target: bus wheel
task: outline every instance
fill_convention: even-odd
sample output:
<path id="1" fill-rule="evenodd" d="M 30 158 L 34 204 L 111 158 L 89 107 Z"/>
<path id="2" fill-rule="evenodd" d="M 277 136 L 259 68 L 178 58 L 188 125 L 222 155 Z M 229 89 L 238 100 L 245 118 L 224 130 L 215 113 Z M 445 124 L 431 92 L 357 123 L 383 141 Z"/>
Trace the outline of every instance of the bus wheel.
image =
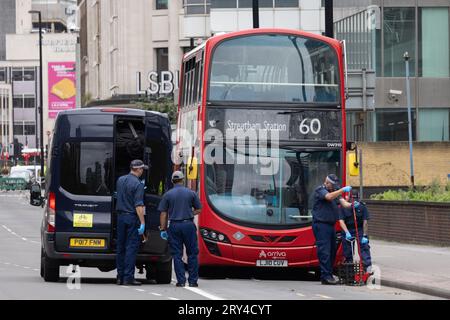
<path id="1" fill-rule="evenodd" d="M 151 265 L 149 269 L 147 267 L 146 270 L 146 276 L 147 280 L 155 279 L 153 280 L 155 280 L 157 284 L 170 284 L 172 279 L 172 260 L 170 260 L 170 261 L 162 263 L 156 263 Z"/>
<path id="2" fill-rule="evenodd" d="M 59 280 L 59 265 L 52 260 L 45 256 L 44 252 L 41 252 L 41 275 L 44 279 L 44 281 L 49 282 L 58 282 Z"/>

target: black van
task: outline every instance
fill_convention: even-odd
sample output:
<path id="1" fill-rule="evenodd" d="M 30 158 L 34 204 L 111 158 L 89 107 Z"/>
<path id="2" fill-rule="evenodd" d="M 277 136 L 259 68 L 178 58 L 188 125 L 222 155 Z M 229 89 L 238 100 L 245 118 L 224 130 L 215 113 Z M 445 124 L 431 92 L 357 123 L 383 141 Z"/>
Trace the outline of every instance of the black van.
<path id="1" fill-rule="evenodd" d="M 47 167 L 45 200 L 45 210 L 41 228 L 42 249 L 41 254 L 41 276 L 47 281 L 59 281 L 59 267 L 72 264 L 87 267 L 96 267 L 103 272 L 115 270 L 116 234 L 115 190 L 117 178 L 129 172 L 129 164 L 134 159 L 141 159 L 150 166 L 143 176 L 145 180 L 146 232 L 136 262 L 138 268 L 146 268 L 146 279 L 154 279 L 158 283 L 171 283 L 172 263 L 167 244 L 159 235 L 159 213 L 157 209 L 162 194 L 172 186 L 170 178 L 172 172 L 171 151 L 172 147 L 170 122 L 165 114 L 155 112 L 131 109 L 107 108 L 87 108 L 60 112 L 56 120 Z"/>

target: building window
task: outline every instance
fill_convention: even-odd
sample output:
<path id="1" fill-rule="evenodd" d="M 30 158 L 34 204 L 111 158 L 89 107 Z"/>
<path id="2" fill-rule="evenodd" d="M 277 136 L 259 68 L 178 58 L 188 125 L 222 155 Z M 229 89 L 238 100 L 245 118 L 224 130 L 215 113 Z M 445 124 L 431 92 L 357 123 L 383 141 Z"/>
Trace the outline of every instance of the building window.
<path id="1" fill-rule="evenodd" d="M 157 72 L 159 76 L 162 71 L 167 71 L 169 70 L 168 63 L 168 48 L 157 48 L 156 51 L 156 56 L 157 62 L 156 60 Z"/>
<path id="2" fill-rule="evenodd" d="M 163 10 L 168 9 L 168 0 L 156 0 L 156 10 Z"/>
<path id="3" fill-rule="evenodd" d="M 36 100 L 34 96 L 32 95 L 14 95 L 13 100 L 13 108 L 20 108 L 18 109 L 27 108 L 35 108 Z"/>
<path id="4" fill-rule="evenodd" d="M 23 81 L 23 68 L 12 68 L 12 80 L 15 81 Z"/>
<path id="5" fill-rule="evenodd" d="M 24 108 L 35 108 L 35 97 L 33 96 L 25 96 L 24 99 Z"/>
<path id="6" fill-rule="evenodd" d="M 409 141 L 408 124 L 408 113 L 406 108 L 404 109 L 380 109 L 376 110 L 376 141 Z M 416 124 L 416 118 L 415 111 L 411 109 L 412 117 L 412 139 L 416 141 L 416 134 L 415 130 Z"/>
<path id="7" fill-rule="evenodd" d="M 24 68 L 23 79 L 25 81 L 35 81 L 35 72 L 34 68 Z"/>
<path id="8" fill-rule="evenodd" d="M 36 127 L 34 123 L 30 124 L 31 123 L 25 123 L 24 126 L 24 135 L 35 135 L 36 133 Z"/>
<path id="9" fill-rule="evenodd" d="M 12 80 L 15 81 L 35 81 L 35 69 L 33 68 L 12 68 Z"/>
<path id="10" fill-rule="evenodd" d="M 211 7 L 214 8 L 237 8 L 237 1 L 235 0 L 211 0 Z"/>
<path id="11" fill-rule="evenodd" d="M 17 95 L 19 96 L 14 96 L 13 99 L 13 108 L 21 108 L 19 109 L 23 108 L 23 96 L 21 95 Z"/>
<path id="12" fill-rule="evenodd" d="M 423 8 L 420 8 L 419 15 L 419 76 L 426 77 L 449 77 L 450 72 L 450 68 L 449 64 L 450 60 L 449 53 L 449 7 L 441 7 L 427 8 Z"/>
<path id="13" fill-rule="evenodd" d="M 6 69 L 4 68 L 0 68 L 0 82 L 5 82 L 6 80 Z"/>
<path id="14" fill-rule="evenodd" d="M 410 58 L 410 75 L 415 77 L 415 63 L 416 59 L 415 46 L 415 8 L 384 8 L 383 14 L 384 18 L 384 77 L 403 77 L 406 75 L 405 64 L 403 57 L 404 53 L 408 51 Z"/>
<path id="15" fill-rule="evenodd" d="M 299 0 L 275 0 L 275 7 L 298 7 L 299 5 Z"/>
<path id="16" fill-rule="evenodd" d="M 21 123 L 14 123 L 13 131 L 14 135 L 23 135 L 24 130 L 22 121 Z"/>
<path id="17" fill-rule="evenodd" d="M 209 0 L 184 0 L 183 3 L 185 9 L 185 13 L 186 15 L 205 14 L 209 14 L 210 10 L 211 1 Z"/>
<path id="18" fill-rule="evenodd" d="M 450 109 L 436 109 L 423 109 L 419 110 L 419 141 L 449 141 L 450 131 Z"/>
<path id="19" fill-rule="evenodd" d="M 252 8 L 253 6 L 253 0 L 238 0 L 238 7 L 241 8 Z M 259 0 L 259 7 L 262 8 L 273 8 L 274 4 L 273 0 Z M 281 0 L 278 2 L 290 2 L 292 1 L 287 1 Z M 298 0 L 297 1 L 297 7 L 298 5 Z"/>

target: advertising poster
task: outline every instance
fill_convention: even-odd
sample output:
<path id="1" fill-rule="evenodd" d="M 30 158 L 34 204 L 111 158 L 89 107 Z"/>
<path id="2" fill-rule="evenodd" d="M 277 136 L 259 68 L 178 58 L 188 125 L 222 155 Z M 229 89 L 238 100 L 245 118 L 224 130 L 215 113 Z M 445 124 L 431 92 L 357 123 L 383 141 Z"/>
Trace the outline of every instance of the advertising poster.
<path id="1" fill-rule="evenodd" d="M 48 62 L 48 102 L 49 118 L 56 118 L 59 111 L 67 110 L 76 108 L 76 85 L 75 62 Z"/>

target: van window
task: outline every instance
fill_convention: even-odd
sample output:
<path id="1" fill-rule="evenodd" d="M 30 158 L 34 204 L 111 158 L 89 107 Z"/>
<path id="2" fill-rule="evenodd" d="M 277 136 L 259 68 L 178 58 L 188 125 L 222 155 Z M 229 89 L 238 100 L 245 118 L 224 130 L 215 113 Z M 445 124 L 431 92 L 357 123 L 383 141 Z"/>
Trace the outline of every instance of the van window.
<path id="1" fill-rule="evenodd" d="M 111 195 L 113 174 L 112 168 L 113 142 L 72 142 L 70 143 L 65 143 L 63 149 L 61 163 L 61 187 L 72 194 L 81 195 L 86 195 L 107 196 Z"/>

